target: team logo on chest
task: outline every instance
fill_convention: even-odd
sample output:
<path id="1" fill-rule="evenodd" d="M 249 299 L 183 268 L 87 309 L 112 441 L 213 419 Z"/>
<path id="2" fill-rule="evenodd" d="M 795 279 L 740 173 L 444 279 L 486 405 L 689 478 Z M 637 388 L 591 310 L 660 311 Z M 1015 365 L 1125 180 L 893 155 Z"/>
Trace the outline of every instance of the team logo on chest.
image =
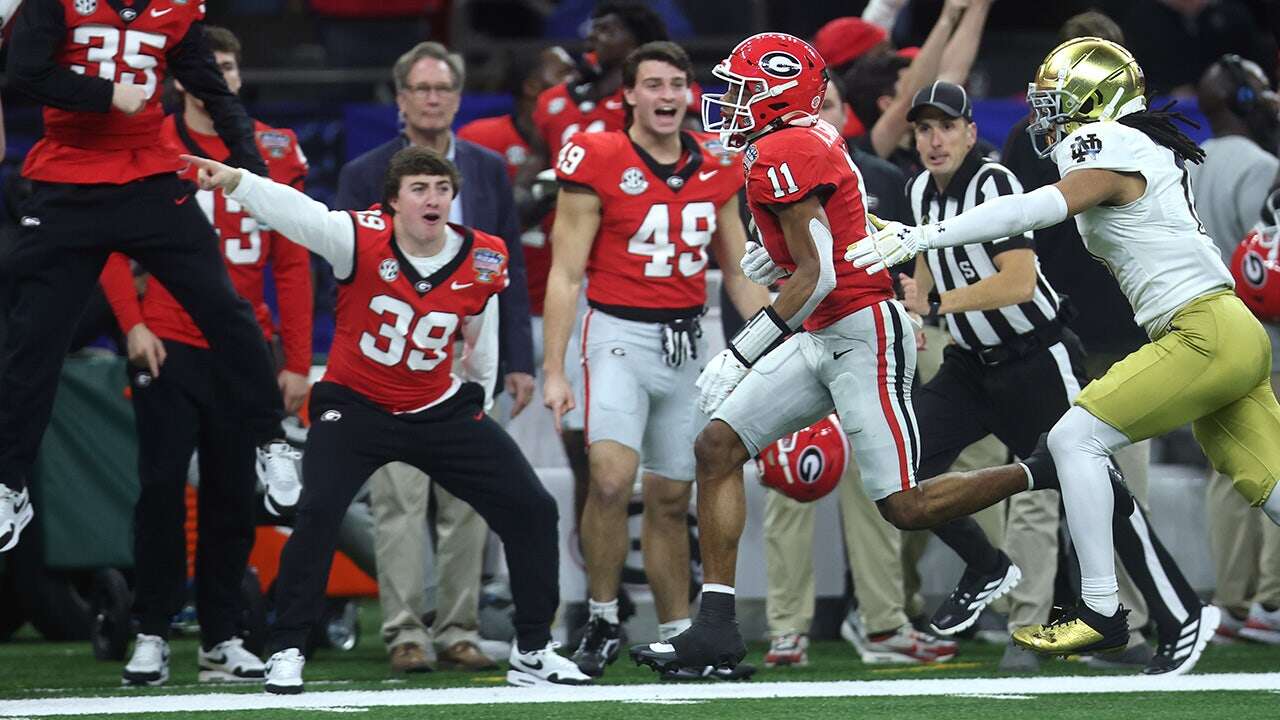
<path id="1" fill-rule="evenodd" d="M 491 283 L 500 271 L 505 258 L 503 254 L 493 250 L 484 248 L 477 248 L 473 254 L 473 267 L 476 273 L 476 280 L 483 283 Z"/>
<path id="2" fill-rule="evenodd" d="M 290 145 L 290 139 L 288 135 L 282 132 L 272 130 L 257 133 L 258 140 L 260 145 L 270 157 L 277 159 L 283 158 L 288 153 Z"/>
<path id="3" fill-rule="evenodd" d="M 549 102 L 547 108 L 548 113 L 552 115 L 558 114 L 563 111 L 566 105 L 566 99 L 561 97 L 556 97 Z"/>
<path id="4" fill-rule="evenodd" d="M 88 16 L 93 14 L 98 9 L 97 0 L 75 0 L 74 7 L 77 13 L 83 16 Z"/>
<path id="5" fill-rule="evenodd" d="M 523 164 L 527 158 L 528 154 L 525 148 L 519 145 L 512 145 L 506 149 L 505 154 L 508 164 L 515 166 Z"/>
<path id="6" fill-rule="evenodd" d="M 393 258 L 387 258 L 380 263 L 378 271 L 381 278 L 388 283 L 394 282 L 399 277 L 399 266 L 398 261 Z"/>
<path id="7" fill-rule="evenodd" d="M 678 175 L 671 175 L 666 181 L 669 187 L 678 190 L 685 184 L 684 178 Z"/>
<path id="8" fill-rule="evenodd" d="M 1102 150 L 1102 141 L 1093 132 L 1089 134 L 1077 137 L 1071 146 L 1070 150 L 1072 159 L 1076 162 L 1081 162 L 1094 157 Z"/>
<path id="9" fill-rule="evenodd" d="M 748 172 L 758 158 L 758 148 L 754 145 L 750 145 L 744 154 L 743 158 L 744 172 Z"/>
<path id="10" fill-rule="evenodd" d="M 123 21 L 127 23 L 133 21 L 137 16 L 137 11 L 132 8 L 127 7 L 120 10 L 120 15 Z"/>
<path id="11" fill-rule="evenodd" d="M 647 189 L 649 184 L 641 169 L 633 166 L 626 169 L 622 174 L 619 186 L 622 191 L 629 195 L 638 195 L 644 193 Z"/>

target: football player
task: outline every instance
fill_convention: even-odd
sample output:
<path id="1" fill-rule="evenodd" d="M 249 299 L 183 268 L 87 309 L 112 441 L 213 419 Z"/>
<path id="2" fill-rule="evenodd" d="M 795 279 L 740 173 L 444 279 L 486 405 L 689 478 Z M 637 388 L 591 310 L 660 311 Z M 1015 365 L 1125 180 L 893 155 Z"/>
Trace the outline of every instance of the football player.
<path id="1" fill-rule="evenodd" d="M 689 627 L 689 552 L 686 519 L 694 476 L 692 442 L 698 423 L 694 384 L 707 352 L 698 320 L 704 312 L 709 248 L 717 256 L 729 296 L 740 313 L 750 315 L 769 303 L 766 289 L 747 281 L 738 266 L 746 241 L 737 198 L 743 182 L 732 159 L 713 136 L 681 131 L 692 67 L 685 51 L 674 43 L 659 41 L 642 45 L 628 56 L 623 66 L 624 97 L 632 119 L 626 131 L 574 134 L 560 151 L 556 169 L 561 185 L 553 234 L 554 252 L 545 305 L 544 401 L 559 419 L 576 404 L 564 368 L 565 349 L 572 331 L 577 297 L 586 276 L 589 309 L 582 323 L 585 411 L 590 477 L 581 537 L 590 593 L 588 626 L 573 657 L 583 671 L 598 678 L 616 658 L 621 645 L 618 591 L 622 566 L 629 548 L 625 525 L 637 469 L 643 469 L 644 518 L 642 540 L 645 570 L 655 596 L 661 640 Z"/>
<path id="2" fill-rule="evenodd" d="M 302 692 L 303 644 L 323 609 L 324 591 L 341 519 L 356 492 L 374 470 L 394 460 L 411 464 L 475 509 L 504 542 L 515 606 L 516 643 L 512 647 L 507 681 L 519 685 L 589 683 L 573 662 L 555 653 L 549 628 L 558 604 L 557 512 L 555 504 L 511 438 L 486 413 L 497 372 L 497 295 L 507 285 L 507 249 L 500 238 L 447 222 L 449 206 L 461 180 L 454 165 L 430 150 L 412 145 L 394 154 L 384 180 L 384 203 L 366 212 L 331 211 L 292 188 L 190 154 L 182 157 L 199 166 L 202 188 L 217 188 L 278 231 L 327 259 L 340 285 L 335 336 L 325 377 L 313 387 L 309 407 L 312 423 L 303 462 L 304 483 L 295 528 L 284 549 L 276 589 L 276 619 L 268 644 L 266 691 L 285 694 Z M 461 337 L 467 343 L 460 374 L 453 373 L 454 343 Z"/>
<path id="3" fill-rule="evenodd" d="M 1067 520 L 1080 562 L 1082 604 L 1045 626 L 1031 626 L 1015 633 L 1014 641 L 1037 651 L 1060 654 L 1123 648 L 1128 638 L 1126 610 L 1119 606 L 1111 543 L 1113 499 L 1108 474 L 1110 455 L 1123 446 L 1165 433 L 1188 422 L 1216 470 L 1230 477 L 1243 497 L 1280 525 L 1280 496 L 1273 492 L 1280 473 L 1280 409 L 1270 384 L 1270 345 L 1263 327 L 1232 291 L 1233 280 L 1195 213 L 1187 164 L 1201 162 L 1204 153 L 1172 123 L 1181 114 L 1147 109 L 1142 71 L 1130 53 L 1116 42 L 1078 37 L 1050 51 L 1029 88 L 1028 101 L 1036 117 L 1028 130 L 1040 156 L 1054 158 L 1063 179 L 1024 195 L 995 199 L 947 220 L 918 227 L 892 224 L 851 246 L 845 257 L 870 272 L 904 261 L 925 250 L 981 242 L 1054 225 L 1073 215 L 1088 250 L 1107 264 L 1152 340 L 1085 388 L 1049 434 L 1048 444 L 1060 475 Z M 1208 640 L 1198 618 L 1187 618 L 1187 637 L 1159 644 L 1157 652 L 1175 663 Z M 983 495 L 1017 479 L 1007 467 L 974 494 Z"/>
<path id="4" fill-rule="evenodd" d="M 185 488 L 192 451 L 199 447 L 199 536 L 195 572 L 202 645 L 198 653 L 199 680 L 261 681 L 264 665 L 236 639 L 239 589 L 253 540 L 254 445 L 228 401 L 240 388 L 226 384 L 220 361 L 190 317 L 159 281 L 147 280 L 141 303 L 125 256 L 113 254 L 100 281 L 127 338 L 133 403 L 138 433 L 140 493 L 134 515 L 136 585 L 133 611 L 139 620 L 138 642 L 122 676 L 126 684 L 159 685 L 168 678 L 170 620 L 186 602 Z M 288 412 L 296 412 L 306 395 L 311 361 L 312 296 L 309 255 L 305 248 L 280 238 L 218 192 L 199 191 L 195 199 L 218 232 L 218 246 L 238 293 L 250 301 L 268 342 L 277 330 L 263 296 L 264 275 L 269 262 L 278 293 L 285 364 L 277 377 Z M 165 117 L 160 137 L 175 153 L 188 152 L 225 160 L 230 152 L 214 132 L 212 118 L 197 98 L 183 92 L 184 111 Z M 273 179 L 300 187 L 308 170 L 294 133 L 255 123 L 255 138 Z M 299 493 L 293 450 L 286 445 L 277 455 L 293 472 L 276 473 L 275 461 L 263 469 L 267 509 L 279 515 L 295 506 Z M 231 92 L 240 89 L 240 43 L 224 28 L 206 26 L 203 32 Z M 181 175 L 194 181 L 196 170 L 190 166 Z"/>
<path id="5" fill-rule="evenodd" d="M 261 174 L 267 173 L 254 141 L 252 123 L 216 66 L 201 29 L 205 4 L 198 2 L 135 6 L 95 0 L 26 0 L 18 12 L 7 57 L 13 87 L 44 103 L 44 135 L 26 155 L 22 173 L 35 186 L 3 264 L 9 294 L 7 331 L 0 354 L 6 359 L 0 379 L 0 553 L 13 547 L 33 514 L 26 486 L 40 440 L 49 420 L 59 372 L 76 323 L 111 251 L 122 251 L 142 263 L 190 313 L 240 391 L 230 399 L 254 441 L 273 453 L 283 411 L 269 352 L 251 308 L 234 293 L 212 229 L 192 196 L 190 186 L 175 175 L 183 166 L 169 147 L 157 141 L 163 116 L 158 90 L 170 73 L 203 102 L 229 152 L 228 162 Z"/>
<path id="6" fill-rule="evenodd" d="M 690 629 L 670 641 L 632 648 L 633 659 L 658 669 L 737 665 L 746 652 L 734 618 L 734 582 L 738 543 L 746 519 L 741 465 L 777 438 L 812 423 L 835 410 L 851 439 L 867 493 L 887 520 L 905 530 L 931 527 L 971 512 L 955 508 L 968 492 L 959 482 L 926 495 L 913 479 L 919 442 L 910 396 L 916 350 L 908 314 L 895 299 L 888 272 L 859 275 L 852 267 L 834 262 L 835 245 L 870 234 L 874 228 L 865 210 L 863 181 L 836 129 L 818 117 L 827 82 L 824 60 L 805 42 L 784 33 L 764 33 L 746 39 L 712 72 L 730 84 L 722 96 L 703 96 L 704 123 L 729 147 L 742 150 L 748 202 L 768 256 L 789 278 L 773 303 L 757 313 L 706 367 L 698 379 L 700 408 L 712 418 L 696 439 L 699 528 L 706 583 L 699 615 Z M 990 553 L 984 537 L 971 546 Z"/>

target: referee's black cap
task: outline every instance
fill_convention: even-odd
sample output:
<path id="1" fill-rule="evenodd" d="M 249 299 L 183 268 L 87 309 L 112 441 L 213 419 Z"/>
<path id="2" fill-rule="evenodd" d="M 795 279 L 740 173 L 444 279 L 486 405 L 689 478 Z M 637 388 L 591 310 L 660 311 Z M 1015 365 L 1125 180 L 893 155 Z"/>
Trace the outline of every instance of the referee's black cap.
<path id="1" fill-rule="evenodd" d="M 908 121 L 914 121 L 925 107 L 932 107 L 941 111 L 949 117 L 956 118 L 963 118 L 972 122 L 972 106 L 966 91 L 963 87 L 957 84 L 944 81 L 936 81 L 930 85 L 924 87 L 916 93 L 911 106 L 906 116 Z"/>

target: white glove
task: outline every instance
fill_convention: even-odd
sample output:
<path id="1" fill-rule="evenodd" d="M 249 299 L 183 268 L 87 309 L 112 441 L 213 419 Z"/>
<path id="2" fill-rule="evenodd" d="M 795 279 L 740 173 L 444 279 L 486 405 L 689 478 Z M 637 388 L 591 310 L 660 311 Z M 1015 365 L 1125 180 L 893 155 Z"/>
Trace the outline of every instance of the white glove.
<path id="1" fill-rule="evenodd" d="M 845 259 L 858 268 L 863 268 L 869 275 L 909 260 L 928 247 L 926 227 L 906 226 L 897 222 L 890 222 L 873 234 L 854 243 L 847 248 Z"/>
<path id="2" fill-rule="evenodd" d="M 737 385 L 748 373 L 749 369 L 741 364 L 730 349 L 725 349 L 715 356 L 702 371 L 694 385 L 700 390 L 698 402 L 698 409 L 708 416 L 714 413 Z"/>
<path id="3" fill-rule="evenodd" d="M 762 244 L 753 240 L 746 243 L 746 251 L 740 262 L 740 266 L 745 276 L 754 283 L 763 286 L 768 287 L 790 274 L 775 264 Z"/>

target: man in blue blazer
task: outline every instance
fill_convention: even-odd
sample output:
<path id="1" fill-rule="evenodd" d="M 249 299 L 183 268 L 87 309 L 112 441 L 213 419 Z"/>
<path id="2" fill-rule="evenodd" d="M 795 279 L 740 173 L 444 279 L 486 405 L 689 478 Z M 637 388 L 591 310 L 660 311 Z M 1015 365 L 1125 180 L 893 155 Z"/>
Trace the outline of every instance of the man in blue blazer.
<path id="1" fill-rule="evenodd" d="M 470 506 L 437 487 L 432 489 L 423 474 L 408 465 L 393 462 L 372 475 L 369 486 L 377 536 L 376 551 L 383 620 L 382 633 L 394 672 L 419 672 L 432 669 L 437 651 L 440 666 L 479 670 L 496 668 L 496 663 L 478 650 L 478 609 L 481 563 L 488 528 Z M 504 238 L 508 247 L 510 284 L 500 295 L 500 366 L 507 392 L 512 396 L 512 416 L 527 406 L 534 389 L 529 301 L 517 211 L 503 158 L 491 151 L 455 137 L 450 129 L 459 107 L 464 80 L 463 60 L 438 43 L 424 41 L 405 53 L 392 68 L 404 132 L 346 164 L 341 170 L 335 206 L 342 209 L 364 209 L 383 199 L 382 180 L 393 153 L 410 144 L 431 148 L 456 164 L 462 176 L 461 192 L 455 196 L 448 219 Z M 435 493 L 437 542 L 435 567 L 438 581 L 436 619 L 430 631 L 424 624 L 428 543 L 425 522 L 429 491 Z"/>

